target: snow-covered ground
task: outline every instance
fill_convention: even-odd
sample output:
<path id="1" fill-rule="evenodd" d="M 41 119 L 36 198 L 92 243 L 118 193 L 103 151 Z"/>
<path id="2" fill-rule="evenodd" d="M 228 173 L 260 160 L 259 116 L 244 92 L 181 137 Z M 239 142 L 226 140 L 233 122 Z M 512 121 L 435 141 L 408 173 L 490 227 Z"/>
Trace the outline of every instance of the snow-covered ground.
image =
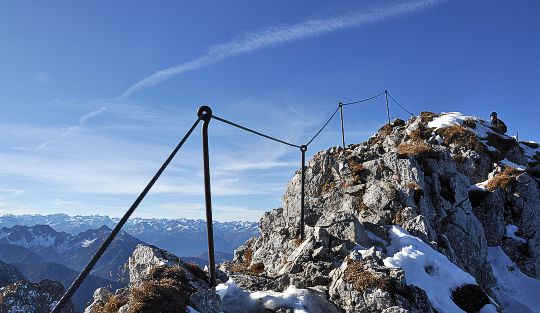
<path id="1" fill-rule="evenodd" d="M 448 260 L 448 258 L 435 250 L 418 238 L 411 235 L 405 230 L 397 226 L 393 226 L 390 232 L 391 244 L 387 247 L 389 256 L 384 261 L 385 266 L 395 268 L 402 268 L 405 272 L 406 281 L 409 284 L 415 285 L 425 290 L 431 303 L 438 311 L 447 313 L 464 312 L 452 301 L 451 296 L 452 291 L 458 287 L 468 284 L 476 284 L 475 280 L 469 273 L 465 272 Z M 496 312 L 494 305 L 487 305 L 482 309 L 482 313 L 492 312 Z"/>
<path id="2" fill-rule="evenodd" d="M 469 284 L 476 284 L 475 278 L 449 261 L 447 257 L 437 251 L 417 237 L 411 235 L 405 230 L 398 226 L 392 226 L 390 233 L 391 243 L 387 246 L 388 256 L 384 261 L 385 266 L 392 268 L 400 268 L 404 270 L 407 283 L 418 286 L 425 291 L 433 307 L 442 313 L 451 313 L 464 312 L 452 300 L 452 291 L 461 286 Z M 251 292 L 237 286 L 231 278 L 229 281 L 216 287 L 216 291 L 222 300 L 222 307 L 226 307 L 227 311 L 249 311 L 258 308 L 263 308 L 273 309 L 285 306 L 292 307 L 295 313 L 312 313 L 335 312 L 335 308 L 326 300 L 325 290 L 309 289 L 300 289 L 290 286 L 284 292 L 266 291 Z M 498 283 L 494 291 L 503 310 L 508 313 L 527 313 L 540 312 L 540 281 L 529 277 L 522 273 L 517 266 L 507 256 L 500 247 L 490 247 L 488 253 L 488 258 Z M 485 305 L 479 313 L 497 313 L 497 306 L 493 303 Z M 513 225 L 507 225 L 507 236 L 516 236 L 517 227 Z M 198 313 L 192 308 L 188 307 L 188 313 Z"/>
<path id="3" fill-rule="evenodd" d="M 498 283 L 494 290 L 499 301 L 505 312 L 512 313 L 525 313 L 540 312 L 540 281 L 532 278 L 522 273 L 519 269 L 504 252 L 501 247 L 490 247 L 488 251 L 488 260 L 492 267 L 493 273 Z"/>
<path id="4" fill-rule="evenodd" d="M 271 309 L 275 309 L 286 306 L 292 308 L 295 313 L 340 313 L 331 303 L 326 300 L 326 290 L 323 289 L 319 290 L 315 288 L 305 289 L 300 289 L 290 286 L 282 292 L 268 291 L 263 291 L 251 292 L 239 287 L 231 278 L 227 283 L 219 284 L 216 288 L 216 292 L 222 300 L 221 307 L 229 312 L 252 312 L 262 308 Z M 198 313 L 195 309 L 188 307 L 188 313 Z"/>
<path id="5" fill-rule="evenodd" d="M 479 138 L 484 139 L 488 137 L 488 133 L 494 133 L 484 121 L 477 117 L 465 115 L 459 112 L 446 112 L 448 113 L 443 113 L 438 117 L 434 118 L 431 122 L 428 123 L 428 127 L 437 129 L 446 128 L 455 125 L 463 125 L 465 120 L 472 120 L 477 123 L 475 128 L 470 130 L 474 132 Z"/>

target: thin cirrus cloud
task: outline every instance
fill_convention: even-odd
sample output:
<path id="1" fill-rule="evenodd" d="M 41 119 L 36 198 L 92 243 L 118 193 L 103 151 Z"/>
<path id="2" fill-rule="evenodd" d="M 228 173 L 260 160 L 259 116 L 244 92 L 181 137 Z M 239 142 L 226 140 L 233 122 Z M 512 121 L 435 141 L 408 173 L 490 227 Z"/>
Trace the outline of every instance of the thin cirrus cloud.
<path id="1" fill-rule="evenodd" d="M 80 129 L 85 124 L 89 121 L 88 120 L 106 111 L 106 107 L 101 106 L 103 107 L 101 107 L 86 114 L 81 116 L 78 120 L 78 125 L 69 127 L 64 130 L 60 135 L 59 137 L 64 137 L 73 133 Z M 44 141 L 38 145 L 35 149 L 35 151 L 39 151 L 43 149 L 47 146 L 57 141 L 57 139 L 51 139 Z"/>
<path id="2" fill-rule="evenodd" d="M 377 6 L 360 13 L 337 16 L 330 18 L 309 20 L 290 25 L 272 26 L 248 33 L 223 44 L 211 46 L 207 53 L 193 60 L 155 72 L 132 85 L 121 95 L 119 99 L 124 99 L 137 92 L 184 73 L 200 69 L 233 57 L 256 52 L 256 51 L 289 42 L 315 37 L 334 32 L 386 20 L 392 19 L 422 11 L 443 3 L 448 0 L 414 0 Z"/>

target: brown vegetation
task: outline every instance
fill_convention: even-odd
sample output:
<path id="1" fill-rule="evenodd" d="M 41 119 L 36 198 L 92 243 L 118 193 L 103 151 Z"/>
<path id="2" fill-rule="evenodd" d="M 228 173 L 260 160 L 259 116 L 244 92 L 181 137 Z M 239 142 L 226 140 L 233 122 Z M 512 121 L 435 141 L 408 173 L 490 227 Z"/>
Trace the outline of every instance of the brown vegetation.
<path id="1" fill-rule="evenodd" d="M 424 192 L 418 184 L 417 182 L 408 182 L 406 185 L 406 186 L 409 190 L 413 190 L 414 192 L 413 198 L 417 206 L 418 205 L 419 205 L 421 198 L 424 194 Z"/>
<path id="2" fill-rule="evenodd" d="M 422 123 L 426 124 L 432 121 L 433 121 L 433 119 L 440 116 L 441 115 L 432 112 L 426 111 L 420 113 L 420 118 Z"/>
<path id="3" fill-rule="evenodd" d="M 452 126 L 444 128 L 437 130 L 437 133 L 443 138 L 443 142 L 445 146 L 453 145 L 459 148 L 467 149 L 473 149 L 474 151 L 481 152 L 485 151 L 485 147 L 474 133 L 460 125 L 452 125 Z"/>
<path id="4" fill-rule="evenodd" d="M 402 157 L 416 157 L 423 158 L 432 155 L 434 151 L 427 144 L 422 141 L 418 142 L 410 143 L 401 142 L 398 146 L 398 155 Z"/>
<path id="5" fill-rule="evenodd" d="M 403 226 L 404 222 L 407 220 L 403 213 L 404 212 L 403 208 L 402 210 L 398 211 L 394 217 L 392 223 L 396 225 L 400 225 Z"/>
<path id="6" fill-rule="evenodd" d="M 468 118 L 463 121 L 463 126 L 473 129 L 477 128 L 476 127 L 476 123 L 473 119 L 469 118 Z"/>
<path id="7" fill-rule="evenodd" d="M 414 181 L 411 181 L 406 184 L 406 188 L 412 190 L 421 190 L 421 188 L 418 183 Z"/>
<path id="8" fill-rule="evenodd" d="M 391 124 L 385 124 L 384 126 L 379 129 L 377 133 L 383 136 L 389 136 L 392 132 L 393 127 L 392 126 Z"/>
<path id="9" fill-rule="evenodd" d="M 127 303 L 127 301 L 122 299 L 120 296 L 114 295 L 112 295 L 104 305 L 96 310 L 96 313 L 114 313 L 118 312 L 119 309 Z"/>
<path id="10" fill-rule="evenodd" d="M 364 169 L 362 162 L 357 158 L 356 157 L 352 157 L 348 159 L 348 162 L 349 168 L 353 176 L 353 179 L 354 183 L 360 183 L 361 181 L 361 174 Z"/>
<path id="11" fill-rule="evenodd" d="M 145 313 L 150 312 L 173 313 L 184 313 L 189 302 L 189 298 L 195 290 L 189 283 L 184 269 L 178 266 L 159 266 L 151 269 L 145 280 L 139 285 L 131 288 L 128 298 L 129 300 L 129 309 L 126 313 Z M 117 295 L 111 297 L 102 307 L 98 309 L 97 313 L 110 313 L 117 312 L 127 302 Z"/>
<path id="12" fill-rule="evenodd" d="M 302 243 L 302 241 L 300 237 L 298 237 L 293 239 L 292 238 L 293 245 L 297 247 Z"/>
<path id="13" fill-rule="evenodd" d="M 258 263 L 254 263 L 250 268 L 251 272 L 256 275 L 260 275 L 260 274 L 264 273 L 265 267 L 263 263 L 259 262 Z"/>
<path id="14" fill-rule="evenodd" d="M 233 272 L 246 274 L 251 275 L 260 275 L 264 272 L 265 268 L 263 263 L 259 262 L 252 264 L 253 258 L 253 251 L 250 246 L 244 253 L 243 258 L 244 259 L 240 262 L 228 263 L 226 266 L 229 271 Z"/>
<path id="15" fill-rule="evenodd" d="M 514 186 L 517 182 L 516 178 L 524 172 L 515 168 L 506 166 L 501 173 L 497 174 L 487 182 L 486 187 L 487 191 L 493 191 L 499 188 L 502 189 L 507 189 Z"/>
<path id="16" fill-rule="evenodd" d="M 348 263 L 344 273 L 344 278 L 345 282 L 353 285 L 354 289 L 361 292 L 369 288 L 377 288 L 386 291 L 390 292 L 396 288 L 396 282 L 392 278 L 372 273 L 364 269 L 364 262 L 360 261 L 352 261 L 351 259 Z"/>
<path id="17" fill-rule="evenodd" d="M 208 274 L 196 264 L 191 262 L 185 264 L 190 272 L 197 278 L 203 280 L 207 280 L 208 278 Z"/>
<path id="18" fill-rule="evenodd" d="M 457 164 L 463 164 L 465 162 L 466 158 L 464 155 L 460 154 L 456 154 L 452 156 L 453 161 Z"/>

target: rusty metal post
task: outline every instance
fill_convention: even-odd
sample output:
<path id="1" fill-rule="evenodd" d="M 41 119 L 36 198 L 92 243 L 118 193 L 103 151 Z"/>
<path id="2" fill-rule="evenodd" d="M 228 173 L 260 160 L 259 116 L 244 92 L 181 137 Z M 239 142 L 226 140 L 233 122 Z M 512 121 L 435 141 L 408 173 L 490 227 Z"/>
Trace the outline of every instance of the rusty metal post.
<path id="1" fill-rule="evenodd" d="M 300 236 L 301 240 L 304 240 L 305 234 L 305 223 L 304 219 L 305 213 L 305 153 L 307 150 L 307 146 L 303 144 L 300 148 L 301 154 L 301 192 L 300 221 Z"/>
<path id="2" fill-rule="evenodd" d="M 338 107 L 339 105 L 340 113 L 341 126 L 342 140 L 342 144 L 344 151 L 345 149 L 345 143 L 344 126 L 343 108 L 343 103 L 341 102 L 339 102 Z"/>
<path id="3" fill-rule="evenodd" d="M 203 121 L 202 132 L 203 160 L 205 194 L 206 214 L 207 231 L 208 251 L 209 264 L 210 284 L 212 287 L 216 286 L 215 257 L 214 250 L 213 224 L 212 215 L 211 193 L 210 176 L 209 156 L 208 133 L 208 126 L 212 116 L 212 111 L 210 107 L 206 106 L 202 106 L 198 109 L 197 114 L 200 120 Z"/>
<path id="4" fill-rule="evenodd" d="M 390 125 L 391 122 L 390 119 L 389 107 L 388 94 L 387 90 L 384 91 L 385 95 L 386 103 L 386 108 L 388 121 L 388 125 Z"/>

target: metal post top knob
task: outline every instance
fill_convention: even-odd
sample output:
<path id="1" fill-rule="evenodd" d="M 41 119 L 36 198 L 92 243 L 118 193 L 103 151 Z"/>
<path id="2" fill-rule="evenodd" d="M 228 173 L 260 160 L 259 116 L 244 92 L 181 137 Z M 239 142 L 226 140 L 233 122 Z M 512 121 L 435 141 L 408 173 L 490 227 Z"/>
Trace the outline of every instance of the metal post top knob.
<path id="1" fill-rule="evenodd" d="M 307 151 L 307 145 L 301 145 L 300 148 L 301 151 L 303 152 Z"/>
<path id="2" fill-rule="evenodd" d="M 340 102 L 338 103 L 338 107 L 342 108 L 341 107 L 344 105 L 342 104 L 344 103 Z"/>
<path id="3" fill-rule="evenodd" d="M 207 121 L 208 121 L 211 119 L 212 115 L 212 111 L 210 107 L 205 105 L 200 107 L 199 107 L 197 111 L 197 114 L 200 120 Z"/>

